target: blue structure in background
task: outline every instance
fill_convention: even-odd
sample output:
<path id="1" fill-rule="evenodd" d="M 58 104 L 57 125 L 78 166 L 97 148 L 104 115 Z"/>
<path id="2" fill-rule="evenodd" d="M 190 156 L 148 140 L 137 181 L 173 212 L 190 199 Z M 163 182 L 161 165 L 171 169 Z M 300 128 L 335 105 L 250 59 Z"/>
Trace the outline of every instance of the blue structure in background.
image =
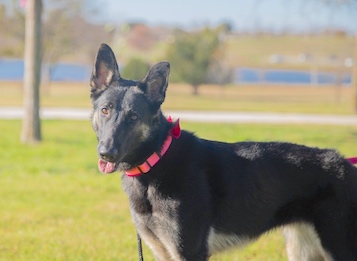
<path id="1" fill-rule="evenodd" d="M 24 66 L 23 60 L 7 59 L 0 59 L 0 80 L 15 80 L 15 81 L 24 79 L 23 78 Z"/>
<path id="2" fill-rule="evenodd" d="M 51 81 L 73 81 L 78 82 L 89 81 L 91 69 L 89 66 L 77 64 L 63 63 L 58 63 L 51 68 Z M 19 81 L 23 80 L 24 68 L 24 64 L 23 60 L 17 59 L 0 59 L 0 80 Z M 48 69 L 48 65 L 44 64 L 43 67 L 43 72 L 42 77 L 44 74 L 44 70 Z"/>
<path id="3" fill-rule="evenodd" d="M 89 82 L 91 68 L 87 66 L 75 64 L 59 63 L 51 69 L 51 80 L 54 81 L 85 81 Z"/>
<path id="4" fill-rule="evenodd" d="M 308 71 L 282 70 L 271 70 L 247 68 L 239 68 L 234 71 L 234 83 L 258 83 L 281 84 L 309 84 L 312 82 L 316 82 L 319 84 L 332 84 L 336 83 L 336 75 L 332 73 L 318 73 L 314 76 Z M 92 69 L 90 66 L 77 64 L 63 63 L 59 63 L 51 68 L 51 81 L 64 81 L 87 82 L 89 81 L 90 75 Z M 24 65 L 23 60 L 9 59 L 0 59 L 0 80 L 19 81 L 23 80 Z M 344 75 L 340 81 L 343 84 L 351 84 L 352 80 L 352 75 Z M 44 65 L 44 69 L 49 65 Z M 316 80 L 311 78 L 316 76 Z"/>
<path id="5" fill-rule="evenodd" d="M 234 83 L 256 83 L 261 82 L 275 84 L 309 84 L 314 81 L 310 72 L 306 71 L 284 70 L 264 70 L 249 68 L 244 68 L 235 70 L 235 76 Z M 335 74 L 329 73 L 317 73 L 316 80 L 318 84 L 334 84 L 337 80 Z M 351 84 L 352 79 L 351 75 L 344 75 L 340 80 L 342 84 Z"/>

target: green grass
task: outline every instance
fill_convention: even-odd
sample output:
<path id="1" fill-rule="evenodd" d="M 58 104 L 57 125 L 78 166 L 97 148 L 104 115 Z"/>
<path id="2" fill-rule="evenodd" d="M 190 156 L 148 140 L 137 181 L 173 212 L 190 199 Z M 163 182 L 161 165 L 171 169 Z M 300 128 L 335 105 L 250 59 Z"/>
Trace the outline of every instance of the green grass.
<path id="1" fill-rule="evenodd" d="M 48 261 L 57 260 L 125 260 L 137 260 L 135 229 L 131 221 L 127 198 L 121 188 L 120 174 L 102 175 L 97 171 L 96 138 L 88 121 L 43 121 L 43 142 L 36 145 L 24 145 L 19 142 L 21 122 L 0 120 L 1 137 L 0 142 L 0 261 L 35 260 Z M 344 155 L 357 155 L 356 143 L 357 137 L 357 127 L 338 126 L 292 125 L 198 124 L 182 122 L 182 127 L 194 131 L 201 137 L 226 141 L 249 140 L 277 140 L 295 142 L 313 146 L 338 148 Z M 213 261 L 256 260 L 286 260 L 282 235 L 277 231 L 264 236 L 257 242 L 245 249 L 228 252 L 214 257 Z M 153 260 L 150 250 L 144 247 L 145 260 Z"/>
<path id="2" fill-rule="evenodd" d="M 194 96 L 191 94 L 192 90 L 190 86 L 185 84 L 170 84 L 168 88 L 165 102 L 162 107 L 166 110 L 207 110 L 230 111 L 263 111 L 289 113 L 287 112 L 304 113 L 341 114 L 350 114 L 354 113 L 354 92 L 353 88 L 336 88 L 332 86 L 317 87 L 305 86 L 257 85 L 241 85 L 237 86 L 231 85 L 224 87 L 213 85 L 202 85 L 199 89 L 200 95 Z M 52 83 L 51 87 L 47 90 L 44 86 L 42 90 L 41 103 L 41 107 L 68 107 L 87 108 L 91 107 L 89 96 L 89 86 L 83 83 Z M 23 96 L 21 83 L 11 82 L 0 82 L 0 91 L 4 96 L 0 102 L 0 106 L 22 106 Z"/>
<path id="3" fill-rule="evenodd" d="M 310 56 L 318 61 L 319 69 L 323 71 L 335 71 L 336 67 L 331 64 L 326 63 L 326 58 L 333 56 L 340 58 L 352 57 L 355 41 L 353 36 L 337 36 L 327 35 L 282 35 L 278 36 L 270 35 L 231 35 L 226 38 L 224 49 L 225 49 L 225 63 L 233 67 L 276 68 L 310 70 L 311 62 L 297 62 L 296 58 L 299 54 L 304 53 Z M 159 40 L 149 48 L 141 50 L 132 46 L 127 42 L 124 46 L 112 45 L 114 51 L 117 55 L 119 60 L 124 63 L 128 61 L 133 57 L 138 57 L 152 63 L 167 59 L 166 55 L 168 46 L 172 43 Z M 279 54 L 294 60 L 296 62 L 286 62 L 274 64 L 269 63 L 269 55 Z"/>
<path id="4" fill-rule="evenodd" d="M 287 113 L 291 112 L 296 113 L 346 114 L 353 114 L 353 92 L 352 88 L 345 88 L 335 89 L 333 86 L 320 88 L 316 87 L 296 86 L 259 86 L 253 85 L 231 86 L 222 87 L 211 85 L 204 85 L 200 87 L 200 96 L 192 96 L 190 86 L 186 85 L 170 85 L 163 108 L 167 110 L 200 110 L 233 111 L 250 111 L 259 112 L 263 111 Z"/>
<path id="5" fill-rule="evenodd" d="M 226 47 L 227 63 L 235 67 L 254 67 L 283 68 L 309 70 L 311 65 L 309 62 L 301 63 L 288 63 L 269 64 L 268 59 L 270 55 L 277 54 L 296 59 L 297 56 L 302 53 L 308 54 L 319 61 L 326 59 L 326 57 L 335 56 L 340 58 L 352 56 L 354 45 L 354 41 L 353 37 L 334 36 L 326 35 L 296 36 L 292 35 L 278 36 L 267 35 L 253 36 L 245 36 L 233 37 L 227 40 Z M 318 62 L 320 70 L 331 71 L 336 70 L 333 66 L 319 62 Z"/>

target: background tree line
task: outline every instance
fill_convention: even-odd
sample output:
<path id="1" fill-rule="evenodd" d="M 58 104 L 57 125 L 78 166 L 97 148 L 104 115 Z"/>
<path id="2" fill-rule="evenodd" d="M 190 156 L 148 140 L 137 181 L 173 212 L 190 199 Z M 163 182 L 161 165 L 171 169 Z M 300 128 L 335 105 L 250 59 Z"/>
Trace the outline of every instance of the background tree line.
<path id="1" fill-rule="evenodd" d="M 43 61 L 50 64 L 54 64 L 61 59 L 72 60 L 75 62 L 85 63 L 92 62 L 93 56 L 101 42 L 110 42 L 113 35 L 113 30 L 105 30 L 103 24 L 97 24 L 89 22 L 83 13 L 85 8 L 85 0 L 79 0 L 72 1 L 68 0 L 49 0 L 43 1 L 42 20 L 42 41 L 43 45 L 42 52 L 42 57 Z M 25 8 L 20 5 L 20 1 L 12 0 L 10 4 L 0 4 L 0 21 L 1 25 L 0 30 L 0 57 L 17 58 L 22 58 L 24 54 L 25 24 Z"/>
<path id="2" fill-rule="evenodd" d="M 111 43 L 119 35 L 113 26 L 92 23 L 83 17 L 84 1 L 74 1 L 62 0 L 60 1 L 46 1 L 43 11 L 42 41 L 43 47 L 41 51 L 42 61 L 47 64 L 45 74 L 41 77 L 46 80 L 50 80 L 52 67 L 61 59 L 66 59 L 74 62 L 91 63 L 92 58 L 101 42 Z M 193 93 L 197 95 L 199 86 L 205 83 L 225 84 L 231 82 L 233 75 L 231 70 L 224 60 L 225 56 L 224 39 L 225 35 L 231 31 L 232 27 L 228 23 L 224 23 L 216 28 L 206 28 L 191 32 L 175 29 L 171 34 L 175 40 L 168 47 L 162 59 L 169 60 L 174 69 L 171 75 L 171 80 L 175 82 L 185 82 L 192 85 Z M 0 56 L 9 57 L 23 57 L 24 43 L 25 14 L 24 9 L 17 2 L 13 0 L 10 16 L 10 10 L 5 4 L 0 5 L 0 21 L 2 25 L 0 32 L 0 37 L 5 40 L 0 42 Z M 133 56 L 131 60 L 127 60 L 124 73 L 129 78 L 140 79 L 150 65 L 146 60 Z M 147 44 L 143 47 L 141 43 L 152 40 L 145 27 L 140 27 L 139 36 L 137 40 L 131 36 L 124 35 L 136 46 L 140 43 L 139 47 L 146 48 Z"/>
<path id="3" fill-rule="evenodd" d="M 168 47 L 165 57 L 170 62 L 172 70 L 171 69 L 170 80 L 173 82 L 183 82 L 192 85 L 193 95 L 198 95 L 199 86 L 206 83 L 211 83 L 223 85 L 232 82 L 233 76 L 233 70 L 225 62 L 225 45 L 223 39 L 227 31 L 226 27 L 221 26 L 215 29 L 207 28 L 193 32 L 189 32 L 178 30 L 173 34 L 175 40 Z M 123 75 L 128 78 L 136 79 L 140 79 L 144 77 L 149 67 L 148 63 L 145 60 L 135 57 L 128 62 L 124 68 Z"/>

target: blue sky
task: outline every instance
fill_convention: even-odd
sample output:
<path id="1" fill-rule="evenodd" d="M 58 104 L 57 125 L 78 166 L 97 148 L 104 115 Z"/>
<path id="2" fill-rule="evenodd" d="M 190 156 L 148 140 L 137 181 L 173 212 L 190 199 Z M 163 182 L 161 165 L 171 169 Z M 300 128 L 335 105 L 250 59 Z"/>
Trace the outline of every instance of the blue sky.
<path id="1" fill-rule="evenodd" d="M 88 16 L 93 21 L 99 21 L 116 23 L 137 22 L 144 22 L 150 25 L 162 25 L 177 26 L 186 28 L 203 26 L 207 25 L 214 26 L 223 22 L 230 22 L 236 30 L 243 31 L 267 29 L 278 33 L 284 30 L 296 32 L 318 31 L 331 27 L 348 31 L 350 33 L 357 34 L 357 0 L 124 0 L 81 0 L 88 6 L 90 10 L 94 9 L 98 10 L 97 15 L 92 11 Z M 56 3 L 64 3 L 70 0 L 43 0 L 46 9 L 48 2 Z M 12 0 L 0 0 L 0 4 L 3 3 L 10 5 Z M 349 3 L 340 5 L 335 3 L 348 2 Z M 332 2 L 332 4 L 325 4 L 328 2 Z"/>
<path id="2" fill-rule="evenodd" d="M 330 5 L 326 4 L 326 0 L 181 0 L 177 1 L 169 0 L 103 0 L 101 4 L 103 9 L 103 19 L 116 22 L 145 22 L 152 25 L 168 25 L 186 27 L 208 25 L 215 25 L 224 21 L 229 21 L 234 25 L 235 29 L 242 30 L 249 30 L 258 28 L 263 29 L 269 29 L 278 32 L 285 29 L 291 29 L 297 31 L 305 31 L 311 29 L 325 28 L 330 25 L 336 28 L 341 28 L 353 33 L 357 33 L 357 0 L 350 0 L 351 4 L 340 5 L 334 4 Z"/>

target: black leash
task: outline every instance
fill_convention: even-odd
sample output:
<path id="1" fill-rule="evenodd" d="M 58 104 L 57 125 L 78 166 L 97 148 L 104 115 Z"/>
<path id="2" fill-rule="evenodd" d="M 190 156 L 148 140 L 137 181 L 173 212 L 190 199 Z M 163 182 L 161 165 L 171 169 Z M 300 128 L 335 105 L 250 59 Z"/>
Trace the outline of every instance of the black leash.
<path id="1" fill-rule="evenodd" d="M 142 248 L 142 244 L 141 239 L 138 233 L 137 234 L 137 239 L 138 249 L 139 261 L 144 261 Z"/>

